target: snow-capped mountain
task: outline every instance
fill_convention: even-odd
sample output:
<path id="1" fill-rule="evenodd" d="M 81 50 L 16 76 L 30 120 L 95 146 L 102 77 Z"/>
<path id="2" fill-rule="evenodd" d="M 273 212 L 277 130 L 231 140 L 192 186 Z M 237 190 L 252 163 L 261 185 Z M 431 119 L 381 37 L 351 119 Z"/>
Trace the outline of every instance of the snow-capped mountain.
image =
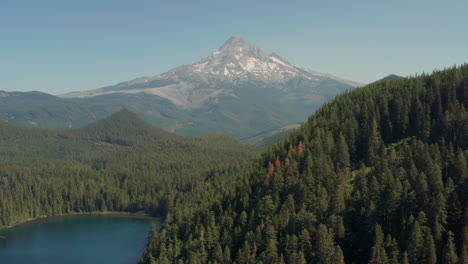
<path id="1" fill-rule="evenodd" d="M 221 95 L 227 95 L 236 96 L 233 90 L 239 83 L 251 82 L 255 81 L 273 85 L 277 89 L 289 89 L 283 85 L 292 80 L 312 82 L 318 84 L 332 80 L 351 86 L 359 86 L 359 83 L 338 78 L 331 75 L 312 71 L 293 64 L 274 53 L 269 55 L 265 53 L 256 46 L 246 42 L 241 37 L 230 37 L 219 50 L 214 52 L 207 57 L 193 64 L 181 66 L 160 75 L 140 78 L 95 90 L 70 93 L 60 96 L 64 98 L 88 98 L 107 94 L 120 93 L 136 94 L 143 93 L 160 96 L 170 101 L 179 108 L 199 108 L 205 103 L 213 100 Z M 224 85 L 220 88 L 219 83 L 231 84 L 231 88 Z"/>
<path id="2" fill-rule="evenodd" d="M 267 82 L 285 82 L 293 78 L 303 78 L 311 80 L 319 80 L 325 78 L 332 78 L 334 77 L 308 70 L 290 63 L 275 53 L 268 55 L 254 45 L 246 42 L 241 37 L 231 37 L 219 50 L 212 53 L 212 54 L 196 63 L 178 68 L 173 70 L 168 73 L 169 76 L 184 74 L 206 80 L 233 81 L 248 81 L 257 80 Z"/>
<path id="3" fill-rule="evenodd" d="M 71 93 L 57 97 L 49 95 L 43 96 L 27 93 L 16 96 L 0 92 L 0 119 L 16 124 L 58 129 L 78 128 L 125 108 L 129 109 L 153 124 L 166 130 L 188 136 L 201 135 L 212 133 L 224 133 L 245 141 L 265 135 L 264 131 L 274 131 L 281 127 L 302 122 L 325 102 L 342 92 L 361 84 L 306 69 L 291 63 L 275 54 L 267 54 L 254 45 L 247 43 L 239 37 L 232 37 L 218 50 L 199 61 L 192 64 L 181 66 L 159 75 L 140 78 L 110 86 L 88 91 Z"/>

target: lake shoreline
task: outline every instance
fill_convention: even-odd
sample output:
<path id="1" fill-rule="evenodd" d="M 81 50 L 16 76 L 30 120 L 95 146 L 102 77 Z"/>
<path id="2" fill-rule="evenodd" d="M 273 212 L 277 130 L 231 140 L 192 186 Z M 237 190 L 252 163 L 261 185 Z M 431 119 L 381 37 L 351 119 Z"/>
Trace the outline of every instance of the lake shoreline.
<path id="1" fill-rule="evenodd" d="M 138 213 L 123 212 L 115 211 L 110 211 L 108 212 L 77 212 L 62 214 L 53 215 L 41 216 L 35 218 L 31 218 L 21 222 L 8 226 L 4 227 L 0 227 L 0 231 L 2 231 L 20 226 L 33 223 L 35 222 L 57 217 L 74 216 L 95 216 L 99 215 L 101 216 L 105 215 L 110 216 L 122 216 L 134 218 L 140 218 L 153 219 L 158 220 L 162 222 L 163 218 L 161 217 L 156 217 L 149 214 L 136 212 Z"/>
<path id="2" fill-rule="evenodd" d="M 5 236 L 0 239 L 0 263 L 37 263 L 60 264 L 66 263 L 75 264 L 91 263 L 96 264 L 132 264 L 137 262 L 145 251 L 152 230 L 158 231 L 161 227 L 162 222 L 155 218 L 140 214 L 97 212 L 90 213 L 78 213 L 47 217 L 42 217 L 0 232 L 0 236 Z"/>

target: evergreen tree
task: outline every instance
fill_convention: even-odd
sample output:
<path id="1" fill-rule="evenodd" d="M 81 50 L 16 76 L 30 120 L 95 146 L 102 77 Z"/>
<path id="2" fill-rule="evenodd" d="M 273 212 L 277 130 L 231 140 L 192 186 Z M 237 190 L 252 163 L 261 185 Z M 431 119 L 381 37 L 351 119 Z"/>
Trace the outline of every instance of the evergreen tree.
<path id="1" fill-rule="evenodd" d="M 422 263 L 422 258 L 424 254 L 424 240 L 422 231 L 420 226 L 417 220 L 415 220 L 410 235 L 408 246 L 408 258 L 411 263 Z"/>
<path id="2" fill-rule="evenodd" d="M 446 237 L 446 243 L 443 250 L 442 255 L 442 263 L 447 264 L 458 264 L 458 257 L 456 253 L 455 246 L 453 242 L 453 233 L 450 231 L 448 231 Z"/>
<path id="3" fill-rule="evenodd" d="M 375 226 L 374 245 L 371 250 L 371 258 L 369 262 L 371 264 L 388 264 L 389 262 L 386 251 L 384 247 L 384 235 L 382 229 L 377 223 Z"/>
<path id="4" fill-rule="evenodd" d="M 424 244 L 424 252 L 423 259 L 424 259 L 423 263 L 430 264 L 436 264 L 437 262 L 437 255 L 434 240 L 428 229 L 425 233 Z"/>
<path id="5" fill-rule="evenodd" d="M 317 235 L 316 245 L 315 247 L 317 259 L 317 263 L 324 264 L 332 264 L 334 259 L 335 251 L 335 247 L 332 234 L 330 234 L 330 233 L 325 225 L 321 224 L 320 224 L 317 231 Z"/>
<path id="6" fill-rule="evenodd" d="M 343 253 L 340 246 L 338 244 L 335 249 L 335 252 L 333 258 L 333 263 L 338 264 L 345 264 L 344 259 Z"/>

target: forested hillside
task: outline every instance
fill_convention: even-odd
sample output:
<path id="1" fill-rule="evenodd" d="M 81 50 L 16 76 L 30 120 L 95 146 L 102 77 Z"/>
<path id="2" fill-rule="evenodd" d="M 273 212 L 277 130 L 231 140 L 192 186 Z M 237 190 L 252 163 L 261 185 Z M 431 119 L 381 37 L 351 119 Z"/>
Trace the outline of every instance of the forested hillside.
<path id="1" fill-rule="evenodd" d="M 77 130 L 51 130 L 39 128 L 24 127 L 0 121 L 0 162 L 20 163 L 18 162 L 28 163 L 41 161 L 62 160 L 76 158 L 87 153 L 91 153 L 118 149 L 129 146 L 161 140 L 178 139 L 182 139 L 182 137 L 165 131 L 153 126 L 145 121 L 134 113 L 124 109 L 104 119 Z"/>
<path id="2" fill-rule="evenodd" d="M 122 109 L 116 113 L 102 120 L 90 124 L 78 130 L 74 130 L 62 131 L 71 137 L 85 140 L 89 140 L 106 143 L 117 145 L 129 146 L 143 143 L 154 140 L 179 139 L 183 137 L 163 130 L 150 124 L 133 112 L 126 109 Z"/>
<path id="3" fill-rule="evenodd" d="M 187 196 L 168 214 L 162 230 L 158 233 L 152 232 L 148 248 L 140 263 L 346 263 L 375 263 L 386 264 L 426 263 L 467 264 L 467 216 L 468 186 L 467 182 L 468 132 L 468 64 L 458 67 L 410 78 L 378 82 L 342 95 L 324 106 L 301 127 L 285 140 L 271 148 L 248 168 L 232 177 L 223 178 L 200 191 L 196 190 Z"/>
<path id="4" fill-rule="evenodd" d="M 110 211 L 141 212 L 157 216 L 164 215 L 189 192 L 208 186 L 213 180 L 239 172 L 242 165 L 257 155 L 255 150 L 225 135 L 210 135 L 202 137 L 184 138 L 161 130 L 148 124 L 131 112 L 124 110 L 106 119 L 79 130 L 71 131 L 59 131 L 21 127 L 5 123 L 0 124 L 0 228 L 22 222 L 29 219 L 43 216 L 81 212 L 105 212 Z"/>

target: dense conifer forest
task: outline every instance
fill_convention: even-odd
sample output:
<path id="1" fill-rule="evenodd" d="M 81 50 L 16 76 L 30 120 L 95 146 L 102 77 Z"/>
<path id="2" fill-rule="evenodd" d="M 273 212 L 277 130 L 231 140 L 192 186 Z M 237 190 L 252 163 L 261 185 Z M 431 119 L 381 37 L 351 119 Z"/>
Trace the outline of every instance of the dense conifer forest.
<path id="1" fill-rule="evenodd" d="M 155 128 L 131 112 L 124 110 L 106 119 L 73 132 L 19 127 L 4 122 L 0 122 L 0 227 L 7 227 L 36 217 L 81 212 L 141 212 L 166 218 L 160 232 L 151 231 L 147 250 L 138 263 L 381 263 L 385 264 L 426 263 L 463 264 L 467 262 L 468 152 L 468 64 L 458 67 L 410 78 L 382 81 L 342 94 L 319 110 L 299 129 L 258 157 L 256 150 L 222 134 L 185 138 Z"/>
<path id="2" fill-rule="evenodd" d="M 150 125 L 130 111 L 123 110 L 110 117 L 79 130 L 69 131 L 58 131 L 21 127 L 2 122 L 0 128 L 0 228 L 16 224 L 32 218 L 61 214 L 93 212 L 118 212 L 144 213 L 156 216 L 163 216 L 189 192 L 210 185 L 211 181 L 238 172 L 243 164 L 257 155 L 256 150 L 222 134 L 215 134 L 201 137 L 185 138 L 164 131 Z"/>
<path id="3" fill-rule="evenodd" d="M 147 250 L 139 263 L 319 263 L 323 264 L 358 263 L 402 264 L 410 263 L 445 264 L 467 264 L 467 227 L 468 185 L 467 181 L 468 133 L 468 64 L 458 67 L 410 78 L 378 82 L 341 95 L 321 108 L 299 129 L 271 148 L 258 159 L 231 177 L 223 177 L 184 196 L 168 213 L 161 231 L 151 233 Z"/>

